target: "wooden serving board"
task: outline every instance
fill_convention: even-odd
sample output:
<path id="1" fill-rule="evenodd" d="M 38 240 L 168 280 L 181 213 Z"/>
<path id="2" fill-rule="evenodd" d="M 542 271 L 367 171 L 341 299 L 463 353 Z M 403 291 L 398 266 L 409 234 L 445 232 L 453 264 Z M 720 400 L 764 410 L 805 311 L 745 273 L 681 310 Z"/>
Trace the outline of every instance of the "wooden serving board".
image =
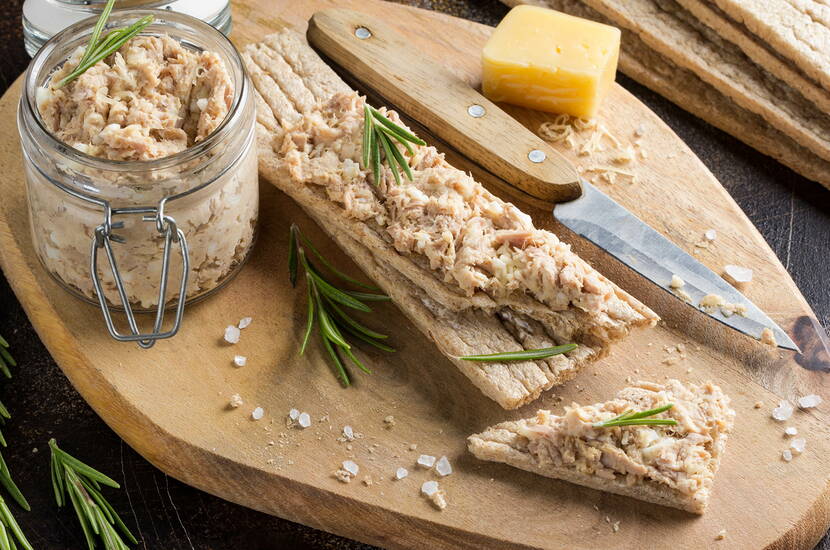
<path id="1" fill-rule="evenodd" d="M 354 387 L 341 389 L 316 343 L 304 357 L 298 357 L 298 336 L 305 322 L 304 294 L 291 291 L 285 271 L 288 223 L 296 222 L 343 270 L 356 270 L 292 201 L 263 182 L 260 238 L 250 262 L 228 287 L 211 299 L 188 308 L 182 333 L 146 352 L 108 338 L 99 311 L 62 291 L 37 263 L 30 240 L 15 111 L 21 87 L 19 80 L 0 102 L 0 197 L 0 261 L 7 277 L 40 336 L 73 384 L 103 419 L 135 449 L 170 476 L 237 503 L 352 538 L 392 548 L 566 547 L 571 548 L 811 548 L 830 523 L 828 480 L 830 473 L 830 399 L 826 337 L 799 291 L 762 238 L 707 169 L 665 124 L 622 88 L 614 87 L 600 118 L 615 136 L 628 141 L 641 124 L 647 158 L 626 168 L 636 172 L 638 182 L 599 183 L 604 190 L 717 271 L 727 262 L 753 267 L 756 279 L 745 293 L 794 336 L 804 354 L 775 351 L 728 330 L 637 277 L 590 246 L 570 236 L 576 248 L 612 279 L 656 310 L 666 321 L 652 330 L 638 332 L 572 382 L 519 411 L 506 412 L 478 392 L 391 304 L 377 307 L 370 325 L 390 328 L 398 352 L 391 356 L 360 350 L 374 375 L 355 374 Z M 539 407 L 562 410 L 555 393 L 568 403 L 606 400 L 628 379 L 716 380 L 733 399 L 737 420 L 707 513 L 701 517 L 542 478 L 501 465 L 479 462 L 465 451 L 465 437 L 497 421 L 531 415 Z M 471 22 L 373 0 L 241 0 L 234 3 L 235 41 L 242 45 L 286 24 L 302 31 L 313 11 L 337 5 L 381 16 L 413 43 L 413 55 L 431 55 L 477 86 L 480 49 L 491 29 Z M 797 411 L 790 422 L 808 442 L 806 452 L 789 463 L 781 461 L 784 425 L 770 419 L 770 411 L 781 398 L 792 399 L 817 392 L 826 402 L 811 411 Z M 420 484 L 434 475 L 413 466 L 418 453 L 449 456 L 455 472 L 440 481 L 450 505 L 440 513 L 419 495 Z M 235 347 L 222 344 L 223 328 L 246 315 L 254 320 Z M 347 486 L 330 474 L 348 457 L 360 464 L 360 476 Z M 312 415 L 313 426 L 305 430 L 286 428 L 286 415 L 293 406 Z M 685 343 L 688 357 L 676 365 L 663 364 L 664 346 Z M 539 226 L 559 231 L 548 210 L 522 204 Z M 534 131 L 548 117 L 514 108 L 513 114 Z M 338 439 L 345 424 L 364 435 L 349 446 Z M 709 249 L 695 247 L 709 227 L 719 232 Z M 562 151 L 586 168 L 592 160 L 562 146 Z M 243 396 L 244 406 L 232 411 L 225 406 L 235 392 Z M 408 479 L 390 480 L 398 465 L 411 470 Z M 231 366 L 235 353 L 249 357 L 245 368 Z M 264 407 L 265 417 L 257 423 L 249 415 L 255 406 Z M 383 420 L 391 414 L 396 422 L 390 429 Z M 727 538 L 714 541 L 723 528 Z M 360 482 L 370 475 L 371 487 Z"/>

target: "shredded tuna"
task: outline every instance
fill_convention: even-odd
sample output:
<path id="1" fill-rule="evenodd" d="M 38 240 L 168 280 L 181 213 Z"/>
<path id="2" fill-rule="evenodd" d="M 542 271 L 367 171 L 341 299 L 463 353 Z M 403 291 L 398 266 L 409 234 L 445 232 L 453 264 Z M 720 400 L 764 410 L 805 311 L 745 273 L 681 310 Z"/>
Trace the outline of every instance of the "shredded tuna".
<path id="1" fill-rule="evenodd" d="M 58 139 L 90 155 L 115 160 L 148 160 L 169 156 L 203 140 L 217 128 L 229 111 L 233 97 L 232 81 L 219 55 L 213 52 L 197 52 L 186 48 L 177 41 L 165 35 L 159 37 L 139 36 L 129 41 L 117 52 L 93 66 L 75 80 L 60 89 L 54 86 L 76 67 L 84 51 L 80 47 L 53 76 L 48 88 L 42 88 L 38 95 L 38 107 L 44 123 Z"/>

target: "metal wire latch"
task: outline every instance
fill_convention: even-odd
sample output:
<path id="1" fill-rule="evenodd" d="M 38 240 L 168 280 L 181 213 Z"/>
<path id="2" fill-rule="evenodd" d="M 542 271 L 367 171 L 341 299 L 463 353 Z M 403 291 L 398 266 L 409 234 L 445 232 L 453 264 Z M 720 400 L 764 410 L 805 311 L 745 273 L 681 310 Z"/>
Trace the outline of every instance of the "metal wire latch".
<path id="1" fill-rule="evenodd" d="M 158 207 L 134 207 L 114 209 L 105 200 L 98 203 L 105 211 L 105 221 L 95 229 L 92 241 L 90 263 L 92 279 L 101 309 L 110 335 L 118 341 L 136 341 L 141 348 L 147 349 L 153 346 L 157 340 L 169 338 L 175 335 L 180 327 L 186 300 L 187 282 L 190 264 L 187 243 L 183 231 L 177 227 L 175 219 L 164 214 L 165 205 L 171 197 L 166 197 L 160 201 Z M 152 332 L 144 333 L 140 332 L 122 279 L 117 266 L 112 243 L 125 243 L 124 239 L 112 231 L 124 227 L 124 222 L 113 222 L 113 216 L 136 214 L 142 215 L 142 221 L 155 224 L 156 231 L 165 237 L 157 308 Z M 102 247 L 106 254 L 131 334 L 122 334 L 116 329 L 98 272 L 98 255 Z M 162 332 L 169 273 L 170 256 L 173 244 L 179 244 L 182 260 L 182 273 L 173 326 L 169 330 Z"/>

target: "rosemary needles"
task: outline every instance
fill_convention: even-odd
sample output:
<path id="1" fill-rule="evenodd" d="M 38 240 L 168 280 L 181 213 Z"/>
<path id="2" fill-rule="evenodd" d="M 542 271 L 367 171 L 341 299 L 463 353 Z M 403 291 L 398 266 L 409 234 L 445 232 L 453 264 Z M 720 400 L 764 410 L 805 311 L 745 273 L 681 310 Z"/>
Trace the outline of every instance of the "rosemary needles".
<path id="1" fill-rule="evenodd" d="M 89 550 L 96 548 L 96 535 L 103 543 L 105 550 L 129 550 L 121 535 L 134 545 L 137 541 L 110 504 L 104 498 L 101 493 L 101 485 L 118 488 L 119 484 L 107 476 L 61 450 L 54 439 L 50 439 L 52 484 L 57 505 L 62 507 L 71 502 L 83 530 Z"/>
<path id="2" fill-rule="evenodd" d="M 457 358 L 465 361 L 484 362 L 495 362 L 518 361 L 538 360 L 565 353 L 572 351 L 579 346 L 572 343 L 563 345 L 539 349 L 523 350 L 511 352 L 504 352 L 491 354 L 463 356 Z"/>
<path id="3" fill-rule="evenodd" d="M 102 39 L 101 35 L 114 5 L 116 0 L 108 0 L 100 15 L 91 35 L 90 40 L 82 57 L 75 69 L 58 83 L 56 87 L 60 88 L 76 79 L 94 65 L 120 49 L 124 44 L 138 34 L 154 20 L 152 15 L 145 16 L 127 27 L 113 30 L 107 33 Z"/>
<path id="4" fill-rule="evenodd" d="M 311 260 L 306 253 L 306 249 L 334 276 L 352 285 L 371 291 L 378 291 L 376 287 L 361 282 L 345 274 L 330 263 L 299 230 L 295 223 L 290 226 L 288 260 L 291 285 L 296 286 L 299 271 L 301 267 L 305 276 L 307 297 L 307 321 L 299 353 L 302 355 L 306 349 L 315 325 L 320 333 L 323 345 L 331 358 L 338 376 L 344 386 L 348 387 L 351 383 L 346 367 L 339 353 L 344 355 L 361 370 L 367 373 L 372 372 L 354 355 L 351 345 L 345 335 L 356 338 L 386 352 L 396 351 L 382 342 L 388 337 L 365 326 L 351 317 L 347 311 L 351 309 L 367 313 L 373 311 L 365 302 L 388 301 L 389 297 L 380 293 L 343 290 L 338 288 Z"/>
<path id="5" fill-rule="evenodd" d="M 413 178 L 408 162 L 398 148 L 398 143 L 404 147 L 411 157 L 414 153 L 410 144 L 423 145 L 427 143 L 407 130 L 391 121 L 379 111 L 366 104 L 364 108 L 364 123 L 362 145 L 362 157 L 364 168 L 371 166 L 374 178 L 375 185 L 379 185 L 381 169 L 381 154 L 387 163 L 397 184 L 401 184 L 400 173 L 401 169 L 411 182 Z"/>
<path id="6" fill-rule="evenodd" d="M 598 428 L 624 426 L 643 425 L 657 426 L 660 425 L 677 425 L 677 421 L 670 418 L 651 418 L 672 408 L 674 404 L 670 403 L 660 407 L 640 412 L 627 411 L 620 415 L 611 419 L 601 422 L 594 423 L 593 426 Z"/>

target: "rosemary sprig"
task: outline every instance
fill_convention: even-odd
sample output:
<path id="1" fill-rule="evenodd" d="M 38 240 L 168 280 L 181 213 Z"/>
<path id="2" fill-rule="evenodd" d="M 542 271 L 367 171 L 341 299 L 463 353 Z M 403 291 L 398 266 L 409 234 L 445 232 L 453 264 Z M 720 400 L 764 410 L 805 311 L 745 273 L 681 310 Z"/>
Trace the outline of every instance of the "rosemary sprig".
<path id="1" fill-rule="evenodd" d="M 649 418 L 673 408 L 673 402 L 661 407 L 639 412 L 627 411 L 618 416 L 608 420 L 594 423 L 593 426 L 598 428 L 607 427 L 627 426 L 638 425 L 677 425 L 677 421 L 673 419 L 659 418 Z"/>
<path id="2" fill-rule="evenodd" d="M 89 550 L 94 550 L 96 546 L 96 535 L 102 541 L 105 550 L 130 550 L 122 538 L 122 534 L 131 544 L 137 544 L 137 541 L 110 504 L 106 501 L 101 493 L 101 485 L 116 488 L 121 488 L 117 482 L 60 449 L 54 439 L 49 439 L 49 445 L 51 452 L 51 472 L 54 494 L 58 506 L 62 507 L 71 502 L 82 528 Z"/>
<path id="3" fill-rule="evenodd" d="M 538 349 L 480 355 L 461 356 L 457 358 L 465 361 L 486 362 L 521 361 L 530 360 L 538 360 L 565 353 L 572 351 L 578 347 L 577 344 L 572 343 L 564 345 Z"/>
<path id="4" fill-rule="evenodd" d="M 351 317 L 345 309 L 352 309 L 364 312 L 373 311 L 365 302 L 390 300 L 388 296 L 382 294 L 344 290 L 337 287 L 315 266 L 306 254 L 306 248 L 331 273 L 341 280 L 369 290 L 380 290 L 376 287 L 361 282 L 345 274 L 333 266 L 299 230 L 296 224 L 292 224 L 289 233 L 288 267 L 291 286 L 296 286 L 299 271 L 301 267 L 306 279 L 307 307 L 307 319 L 299 354 L 304 354 L 315 325 L 320 333 L 323 345 L 331 358 L 337 374 L 344 386 L 348 387 L 351 382 L 346 366 L 340 355 L 344 354 L 348 360 L 366 373 L 372 373 L 354 354 L 351 345 L 343 334 L 345 333 L 384 351 L 394 352 L 394 349 L 380 342 L 389 337 L 365 326 Z"/>
<path id="5" fill-rule="evenodd" d="M 19 547 L 28 550 L 32 550 L 32 548 L 12 514 L 11 510 L 5 500 L 0 496 L 0 550 L 15 550 Z M 0 453 L 0 483 L 20 507 L 27 511 L 31 509 L 29 504 L 12 479 L 9 468 Z M 0 335 L 0 370 L 7 378 L 11 378 L 12 374 L 9 367 L 17 366 L 16 362 L 9 352 L 9 343 Z M 0 402 L 0 425 L 11 417 L 7 408 Z M 0 432 L 0 445 L 7 447 L 6 439 Z"/>
<path id="6" fill-rule="evenodd" d="M 74 70 L 60 81 L 56 87 L 60 88 L 76 79 L 94 65 L 120 49 L 125 43 L 137 35 L 154 20 L 152 15 L 145 16 L 127 27 L 113 30 L 102 38 L 101 35 L 115 3 L 115 0 L 108 0 L 99 17 L 93 30 L 83 56 Z"/>
<path id="7" fill-rule="evenodd" d="M 402 127 L 394 123 L 376 109 L 366 104 L 364 108 L 364 124 L 362 146 L 362 157 L 364 169 L 371 167 L 376 185 L 380 183 L 381 160 L 381 152 L 390 169 L 397 184 L 401 184 L 400 173 L 401 170 L 411 182 L 413 177 L 410 167 L 397 145 L 402 145 L 411 157 L 414 153 L 410 143 L 423 146 L 427 143 Z"/>

